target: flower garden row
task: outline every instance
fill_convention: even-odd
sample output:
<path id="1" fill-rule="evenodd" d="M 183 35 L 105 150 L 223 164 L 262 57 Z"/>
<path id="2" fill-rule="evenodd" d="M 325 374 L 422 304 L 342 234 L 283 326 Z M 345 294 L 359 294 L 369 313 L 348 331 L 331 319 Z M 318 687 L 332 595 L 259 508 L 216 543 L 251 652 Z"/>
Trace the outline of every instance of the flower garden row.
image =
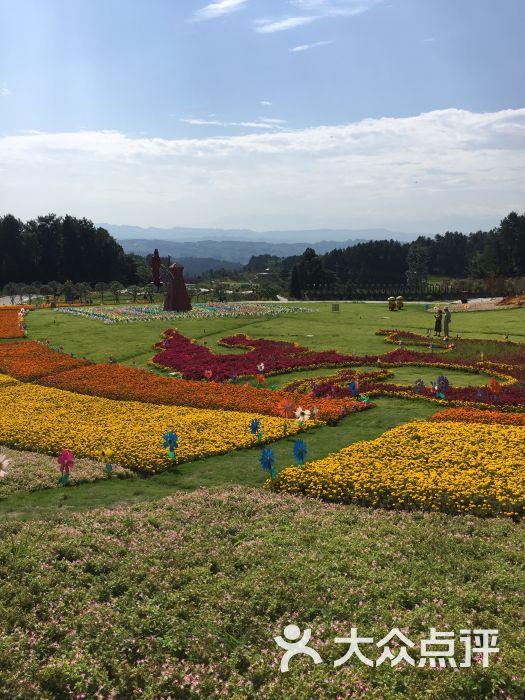
<path id="1" fill-rule="evenodd" d="M 261 317 L 276 317 L 284 314 L 299 313 L 311 313 L 316 310 L 275 304 L 227 303 L 216 302 L 218 303 L 203 303 L 195 304 L 190 311 L 183 312 L 165 311 L 161 305 L 154 305 L 96 306 L 85 306 L 81 307 L 65 306 L 57 310 L 57 312 L 78 316 L 107 323 L 126 323 L 140 321 L 186 319 Z"/>
<path id="2" fill-rule="evenodd" d="M 503 515 L 517 520 L 525 517 L 525 459 L 523 449 L 525 438 L 525 425 L 510 425 L 444 420 L 434 421 L 416 421 L 390 430 L 375 440 L 359 442 L 304 466 L 286 468 L 267 484 L 274 490 L 303 495 L 331 502 L 395 509 L 438 511 L 455 514 L 469 513 L 481 516 Z"/>
<path id="3" fill-rule="evenodd" d="M 159 351 L 153 358 L 153 362 L 161 367 L 174 369 L 188 379 L 201 379 L 207 376 L 219 381 L 234 380 L 240 376 L 256 375 L 263 364 L 265 373 L 270 375 L 288 372 L 294 370 L 321 367 L 334 367 L 351 364 L 362 359 L 357 356 L 341 354 L 335 351 L 313 351 L 290 342 L 261 339 L 251 339 L 242 334 L 221 339 L 219 344 L 226 347 L 246 349 L 243 354 L 216 354 L 206 347 L 172 329 L 168 329 L 164 334 L 164 339 L 155 346 Z"/>
<path id="4" fill-rule="evenodd" d="M 78 455 L 95 458 L 105 449 L 112 452 L 116 465 L 145 473 L 161 472 L 169 466 L 161 436 L 176 426 L 178 439 L 177 462 L 184 462 L 252 446 L 261 440 L 249 429 L 254 413 L 199 409 L 177 406 L 163 406 L 133 401 L 116 401 L 37 385 L 11 381 L 0 383 L 0 398 L 2 405 L 16 407 L 16 410 L 2 411 L 0 418 L 0 443 L 21 449 L 41 451 L 55 456 L 65 447 Z M 299 421 L 254 414 L 259 422 L 266 443 L 319 424 L 314 419 L 302 426 Z"/>
<path id="5" fill-rule="evenodd" d="M 255 412 L 266 415 L 291 418 L 299 406 L 314 413 L 319 420 L 333 423 L 346 413 L 363 410 L 371 405 L 350 396 L 337 400 L 310 397 L 305 394 L 258 388 L 245 384 L 194 381 L 157 376 L 148 371 L 116 364 L 97 364 L 56 351 L 37 341 L 28 341 L 23 343 L 5 343 L 0 345 L 0 371 L 23 381 L 33 381 L 46 386 L 109 399 L 139 401 L 152 404 L 190 406 L 196 408 Z"/>
<path id="6" fill-rule="evenodd" d="M 15 307 L 0 308 L 0 339 L 23 337 L 24 333 L 23 321 L 24 313 L 20 308 Z"/>

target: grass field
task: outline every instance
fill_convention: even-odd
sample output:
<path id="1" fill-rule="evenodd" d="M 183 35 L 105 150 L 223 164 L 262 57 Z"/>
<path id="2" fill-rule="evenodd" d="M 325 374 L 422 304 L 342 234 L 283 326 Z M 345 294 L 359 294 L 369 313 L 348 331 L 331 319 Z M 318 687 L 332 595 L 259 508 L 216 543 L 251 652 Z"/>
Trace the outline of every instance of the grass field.
<path id="1" fill-rule="evenodd" d="M 10 700 L 98 698 L 166 700 L 221 697 L 252 700 L 367 698 L 374 700 L 481 700 L 525 698 L 524 591 L 525 525 L 508 521 L 439 514 L 403 513 L 334 505 L 263 491 L 266 475 L 258 464 L 260 450 L 252 448 L 189 463 L 148 478 L 99 480 L 66 488 L 7 494 L 0 502 L 0 696 Z M 308 304 L 318 312 L 273 319 L 182 321 L 172 325 L 218 352 L 232 352 L 215 344 L 222 337 L 236 333 L 296 342 L 314 349 L 335 349 L 349 354 L 383 353 L 393 348 L 375 333 L 380 327 L 425 332 L 434 319 L 421 305 L 410 305 L 395 314 L 378 304 L 342 304 L 338 314 L 327 304 Z M 351 627 L 377 640 L 396 625 L 418 644 L 432 628 L 457 632 L 465 628 L 499 629 L 499 654 L 491 655 L 489 669 L 475 662 L 471 669 L 419 669 L 409 666 L 369 668 L 355 660 L 336 669 L 332 662 L 347 650 L 334 642 L 334 636 L 348 636 Z M 110 355 L 123 363 L 145 368 L 167 322 L 112 325 L 40 310 L 27 316 L 28 336 L 95 361 L 106 361 Z M 374 408 L 307 432 L 308 459 L 317 459 L 350 444 L 377 437 L 391 427 L 435 413 L 435 404 L 379 397 Z M 525 310 L 454 315 L 452 331 L 464 337 L 525 340 Z M 312 629 L 312 643 L 326 662 L 316 666 L 300 656 L 292 660 L 289 674 L 279 673 L 280 651 L 273 640 L 289 622 Z M 395 367 L 395 382 L 436 379 L 434 368 Z M 293 437 L 272 444 L 279 470 L 293 463 Z M 453 385 L 486 383 L 487 376 L 446 370 Z M 329 374 L 332 370 L 324 369 L 279 375 L 267 380 L 280 386 L 296 378 Z M 376 657 L 378 651 L 363 644 L 362 651 Z"/>

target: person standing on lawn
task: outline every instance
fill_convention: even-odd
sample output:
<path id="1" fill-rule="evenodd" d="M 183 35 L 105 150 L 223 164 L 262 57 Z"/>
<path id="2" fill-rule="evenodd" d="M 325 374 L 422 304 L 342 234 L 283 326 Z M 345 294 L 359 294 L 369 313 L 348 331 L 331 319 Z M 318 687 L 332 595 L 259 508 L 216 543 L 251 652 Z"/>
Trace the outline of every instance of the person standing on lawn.
<path id="1" fill-rule="evenodd" d="M 448 305 L 444 310 L 444 337 L 448 339 L 449 335 L 449 327 L 451 319 L 451 314 L 449 310 Z"/>
<path id="2" fill-rule="evenodd" d="M 439 337 L 441 336 L 442 324 L 442 315 L 443 313 L 441 309 L 438 309 L 437 313 L 435 315 L 435 320 L 434 335 Z"/>

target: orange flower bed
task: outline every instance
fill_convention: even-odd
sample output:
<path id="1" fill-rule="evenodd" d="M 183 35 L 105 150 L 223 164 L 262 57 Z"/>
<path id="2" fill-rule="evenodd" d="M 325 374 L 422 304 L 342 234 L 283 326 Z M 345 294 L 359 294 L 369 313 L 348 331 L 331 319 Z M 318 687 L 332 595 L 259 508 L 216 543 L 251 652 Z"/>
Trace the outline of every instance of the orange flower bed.
<path id="1" fill-rule="evenodd" d="M 432 415 L 431 420 L 438 421 L 451 421 L 473 423 L 504 424 L 510 425 L 525 426 L 525 413 L 514 413 L 493 411 L 461 408 L 454 408 L 445 410 Z"/>
<path id="2" fill-rule="evenodd" d="M 81 366 L 91 364 L 89 361 L 54 351 L 45 344 L 35 341 L 24 341 L 12 343 L 0 343 L 0 373 L 7 374 L 23 381 L 31 381 L 48 374 L 55 373 Z"/>
<path id="3" fill-rule="evenodd" d="M 12 338 L 23 337 L 23 331 L 20 325 L 19 313 L 17 308 L 11 307 L 13 308 L 0 309 L 0 338 Z"/>
<path id="4" fill-rule="evenodd" d="M 299 406 L 311 410 L 316 406 L 319 410 L 318 419 L 332 422 L 337 420 L 346 412 L 360 411 L 366 407 L 362 402 L 351 399 L 312 398 L 300 392 L 294 393 L 277 390 L 261 389 L 245 384 L 218 383 L 160 377 L 147 371 L 117 364 L 93 364 L 43 377 L 38 383 L 46 386 L 63 389 L 79 393 L 119 400 L 131 400 L 163 405 L 174 405 L 261 413 L 267 415 L 280 416 L 295 410 Z"/>

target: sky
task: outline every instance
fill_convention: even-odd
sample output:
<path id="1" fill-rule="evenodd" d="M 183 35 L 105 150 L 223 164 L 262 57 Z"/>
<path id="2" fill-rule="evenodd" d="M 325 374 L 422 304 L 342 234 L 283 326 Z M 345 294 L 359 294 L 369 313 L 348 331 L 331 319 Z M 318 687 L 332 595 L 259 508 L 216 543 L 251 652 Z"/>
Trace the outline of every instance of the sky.
<path id="1" fill-rule="evenodd" d="M 412 233 L 490 229 L 512 210 L 525 212 L 525 2 L 521 0 L 215 0 L 0 0 L 0 215 L 10 212 L 23 220 L 52 211 L 117 224 L 166 227 L 183 226 L 255 229 L 382 228 Z"/>

